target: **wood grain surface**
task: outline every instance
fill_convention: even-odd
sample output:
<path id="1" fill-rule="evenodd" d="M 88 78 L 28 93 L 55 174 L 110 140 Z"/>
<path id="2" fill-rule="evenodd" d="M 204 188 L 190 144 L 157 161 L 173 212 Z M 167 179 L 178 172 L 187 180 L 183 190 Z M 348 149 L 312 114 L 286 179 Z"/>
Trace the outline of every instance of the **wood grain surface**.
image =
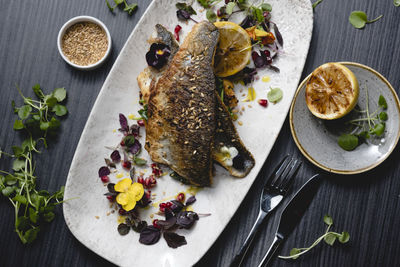
<path id="1" fill-rule="evenodd" d="M 37 174 L 39 187 L 53 191 L 65 184 L 71 160 L 92 106 L 111 67 L 126 40 L 150 2 L 143 0 L 138 0 L 139 8 L 131 18 L 119 9 L 112 15 L 102 0 L 16 0 L 12 1 L 0 0 L 0 114 L 1 118 L 0 137 L 0 147 L 7 149 L 21 141 L 21 136 L 12 130 L 15 115 L 11 111 L 11 100 L 21 101 L 15 88 L 16 83 L 26 95 L 32 96 L 31 86 L 38 82 L 48 90 L 58 87 L 65 87 L 68 91 L 67 106 L 70 112 L 62 124 L 62 130 L 58 138 L 50 143 L 50 149 L 36 159 L 38 164 Z M 331 175 L 316 168 L 301 155 L 293 142 L 287 120 L 262 170 L 241 206 L 216 242 L 196 266 L 227 266 L 233 255 L 240 247 L 257 215 L 259 195 L 263 181 L 284 154 L 292 154 L 305 161 L 294 185 L 295 190 L 312 175 L 319 172 L 324 174 L 325 178 L 317 195 L 298 226 L 281 248 L 280 254 L 288 254 L 291 248 L 307 246 L 326 230 L 322 220 L 324 214 L 331 214 L 335 223 L 333 230 L 349 232 L 351 237 L 349 244 L 330 247 L 326 244 L 321 244 L 309 253 L 295 261 L 273 260 L 272 266 L 400 266 L 400 178 L 399 151 L 398 147 L 384 163 L 375 169 L 364 174 L 349 176 Z M 303 74 L 303 78 L 320 64 L 331 61 L 354 61 L 370 66 L 385 76 L 398 92 L 400 84 L 400 7 L 395 7 L 392 0 L 325 0 L 316 8 L 312 42 Z M 58 207 L 56 219 L 41 231 L 37 240 L 31 245 L 23 246 L 14 230 L 14 215 L 12 207 L 6 198 L 0 196 L 0 266 L 105 266 L 113 265 L 92 252 L 73 237 L 63 219 L 62 210 Z M 56 40 L 59 29 L 68 19 L 78 15 L 89 15 L 97 17 L 105 23 L 111 32 L 113 43 L 112 54 L 106 64 L 96 71 L 82 72 L 69 67 L 58 54 Z M 282 205 L 269 219 L 256 239 L 245 261 L 245 266 L 256 266 L 269 246 L 278 223 L 278 216 L 282 210 Z M 354 29 L 348 22 L 348 16 L 352 10 L 365 10 L 371 19 L 383 14 L 383 18 L 361 30 Z M 4 156 L 0 162 L 0 169 L 10 169 L 10 161 Z"/>

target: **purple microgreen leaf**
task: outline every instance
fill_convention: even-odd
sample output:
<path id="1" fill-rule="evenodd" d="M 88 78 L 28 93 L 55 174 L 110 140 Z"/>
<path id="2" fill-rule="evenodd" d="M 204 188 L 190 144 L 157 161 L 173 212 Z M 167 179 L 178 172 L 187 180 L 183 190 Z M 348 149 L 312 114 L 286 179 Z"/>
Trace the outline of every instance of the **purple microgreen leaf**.
<path id="1" fill-rule="evenodd" d="M 146 226 L 140 233 L 140 235 L 139 242 L 146 245 L 151 245 L 156 243 L 159 241 L 161 234 L 161 230 L 153 226 Z"/>
<path id="2" fill-rule="evenodd" d="M 283 39 L 281 34 L 276 24 L 274 23 L 273 22 L 274 26 L 274 29 L 275 35 L 279 44 L 283 47 Z"/>
<path id="3" fill-rule="evenodd" d="M 191 196 L 187 199 L 185 204 L 186 206 L 191 205 L 196 201 L 196 197 L 194 196 L 195 195 Z"/>
<path id="4" fill-rule="evenodd" d="M 168 230 L 169 229 L 172 227 L 176 224 L 176 217 L 174 216 L 170 217 L 169 219 L 165 220 L 159 220 L 157 221 L 157 225 L 158 225 L 164 229 Z"/>
<path id="5" fill-rule="evenodd" d="M 278 73 L 280 72 L 280 69 L 277 67 L 273 65 L 269 65 L 269 68 Z"/>
<path id="6" fill-rule="evenodd" d="M 130 129 L 130 133 L 136 137 L 139 136 L 140 130 L 140 126 L 136 124 L 135 124 L 131 126 Z"/>
<path id="7" fill-rule="evenodd" d="M 169 247 L 174 248 L 176 248 L 187 244 L 185 237 L 177 234 L 173 232 L 164 232 L 163 235 Z"/>
<path id="8" fill-rule="evenodd" d="M 130 177 L 134 182 L 135 174 L 135 169 L 133 166 L 130 171 Z"/>
<path id="9" fill-rule="evenodd" d="M 142 221 L 138 222 L 135 226 L 133 223 L 132 228 L 133 230 L 138 233 L 142 232 L 144 228 L 145 229 L 147 226 L 147 222 L 145 221 Z"/>
<path id="10" fill-rule="evenodd" d="M 118 150 L 114 150 L 111 154 L 110 157 L 114 163 L 119 163 L 121 159 L 121 158 L 120 154 Z"/>
<path id="11" fill-rule="evenodd" d="M 133 154 L 133 155 L 137 155 L 141 150 L 141 145 L 139 141 L 137 140 L 135 140 L 132 146 L 129 147 L 129 152 Z"/>
<path id="12" fill-rule="evenodd" d="M 110 193 L 117 194 L 117 191 L 115 191 L 115 184 L 113 183 L 108 183 L 107 186 L 107 188 Z"/>
<path id="13" fill-rule="evenodd" d="M 101 177 L 106 176 L 110 174 L 110 170 L 107 166 L 103 166 L 99 169 L 98 173 L 99 177 Z"/>
<path id="14" fill-rule="evenodd" d="M 171 208 L 165 208 L 164 214 L 166 219 L 167 220 L 168 220 L 172 217 L 174 217 L 174 214 Z"/>
<path id="15" fill-rule="evenodd" d="M 122 223 L 118 225 L 118 228 L 117 228 L 120 235 L 125 235 L 129 233 L 130 229 L 130 228 L 127 224 L 123 223 Z"/>
<path id="16" fill-rule="evenodd" d="M 176 213 L 180 212 L 183 209 L 184 205 L 179 201 L 175 200 L 171 200 L 171 202 L 174 204 L 171 206 L 171 210 L 175 213 Z"/>
<path id="17" fill-rule="evenodd" d="M 129 131 L 129 127 L 127 119 L 124 115 L 120 113 L 119 116 L 119 120 L 121 128 L 122 131 L 127 132 Z"/>
<path id="18" fill-rule="evenodd" d="M 199 219 L 197 213 L 190 211 L 181 211 L 177 216 L 177 225 L 186 229 L 190 229 L 193 225 L 195 221 Z"/>

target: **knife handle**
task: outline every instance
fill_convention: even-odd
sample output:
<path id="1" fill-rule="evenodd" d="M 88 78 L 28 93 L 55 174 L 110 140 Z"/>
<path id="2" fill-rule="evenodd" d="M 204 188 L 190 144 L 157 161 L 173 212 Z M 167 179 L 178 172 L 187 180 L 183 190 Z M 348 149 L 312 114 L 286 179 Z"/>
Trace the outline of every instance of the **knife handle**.
<path id="1" fill-rule="evenodd" d="M 237 267 L 241 266 L 241 264 L 245 255 L 246 254 L 248 249 L 254 238 L 254 237 L 267 214 L 267 213 L 261 210 L 259 213 L 255 223 L 254 224 L 251 230 L 244 243 L 237 254 L 236 255 L 230 265 L 230 267 Z"/>
<path id="2" fill-rule="evenodd" d="M 267 265 L 270 261 L 274 255 L 275 252 L 281 243 L 283 239 L 284 238 L 278 237 L 280 236 L 275 236 L 275 237 L 270 247 L 258 266 L 258 267 L 262 267 Z"/>

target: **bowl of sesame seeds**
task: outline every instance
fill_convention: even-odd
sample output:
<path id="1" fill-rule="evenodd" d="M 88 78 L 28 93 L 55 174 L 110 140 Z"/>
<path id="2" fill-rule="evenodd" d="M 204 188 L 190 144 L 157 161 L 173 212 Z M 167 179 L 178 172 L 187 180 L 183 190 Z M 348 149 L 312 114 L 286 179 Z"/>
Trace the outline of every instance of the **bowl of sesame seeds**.
<path id="1" fill-rule="evenodd" d="M 111 36 L 106 26 L 99 20 L 90 16 L 78 16 L 71 19 L 64 24 L 59 32 L 57 40 L 57 44 L 60 55 L 69 65 L 81 70 L 91 70 L 100 66 L 106 59 L 110 53 L 112 44 L 111 40 Z"/>

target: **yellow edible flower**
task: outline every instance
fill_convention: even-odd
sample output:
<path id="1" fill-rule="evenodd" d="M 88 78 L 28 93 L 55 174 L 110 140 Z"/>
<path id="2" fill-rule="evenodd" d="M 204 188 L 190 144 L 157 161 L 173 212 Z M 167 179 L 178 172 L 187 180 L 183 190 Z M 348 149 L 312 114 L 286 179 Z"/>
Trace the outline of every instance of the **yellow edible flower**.
<path id="1" fill-rule="evenodd" d="M 246 98 L 241 101 L 245 102 L 249 102 L 254 101 L 256 97 L 256 93 L 253 87 L 249 87 L 248 89 L 248 93 Z"/>
<path id="2" fill-rule="evenodd" d="M 142 184 L 136 182 L 132 184 L 132 180 L 128 178 L 125 178 L 118 182 L 114 187 L 115 191 L 120 192 L 117 196 L 116 199 L 117 203 L 119 203 L 125 211 L 129 211 L 133 209 L 136 205 L 137 200 L 138 201 L 143 197 L 144 193 L 144 189 Z"/>

